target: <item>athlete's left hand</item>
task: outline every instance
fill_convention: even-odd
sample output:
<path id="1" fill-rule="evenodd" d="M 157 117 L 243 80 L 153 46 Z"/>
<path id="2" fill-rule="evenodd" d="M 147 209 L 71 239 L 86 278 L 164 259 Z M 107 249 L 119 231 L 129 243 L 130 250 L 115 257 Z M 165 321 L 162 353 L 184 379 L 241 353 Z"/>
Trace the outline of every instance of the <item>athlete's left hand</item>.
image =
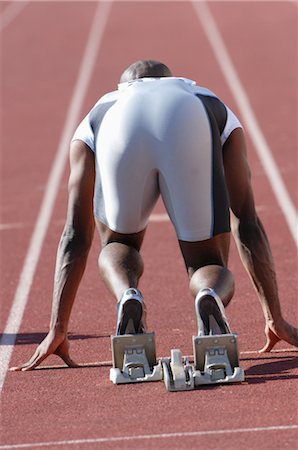
<path id="1" fill-rule="evenodd" d="M 293 326 L 287 322 L 282 318 L 279 324 L 271 325 L 266 324 L 265 333 L 267 341 L 265 345 L 259 352 L 260 353 L 270 352 L 279 341 L 283 340 L 289 344 L 298 347 L 298 329 Z"/>

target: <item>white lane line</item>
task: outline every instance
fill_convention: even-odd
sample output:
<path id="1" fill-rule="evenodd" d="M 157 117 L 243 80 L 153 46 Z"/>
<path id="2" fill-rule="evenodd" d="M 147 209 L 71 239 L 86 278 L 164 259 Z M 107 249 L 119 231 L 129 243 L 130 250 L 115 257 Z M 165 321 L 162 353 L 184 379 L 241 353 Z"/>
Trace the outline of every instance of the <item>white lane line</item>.
<path id="1" fill-rule="evenodd" d="M 17 229 L 21 229 L 32 226 L 30 223 L 20 222 L 18 223 L 0 223 L 0 231 L 8 231 Z M 150 215 L 149 222 L 154 222 L 159 223 L 167 222 L 171 221 L 167 213 L 154 213 Z M 64 219 L 60 218 L 62 219 L 57 219 L 51 223 L 54 225 L 58 225 L 60 226 L 65 224 L 65 217 Z M 268 207 L 267 205 L 256 205 L 256 209 L 258 212 L 261 211 L 265 211 L 269 208 Z"/>
<path id="2" fill-rule="evenodd" d="M 170 220 L 170 219 L 167 213 L 154 213 L 150 215 L 149 222 L 158 222 L 156 223 L 169 222 Z M 258 212 L 262 211 L 266 211 L 266 209 L 268 209 L 267 205 L 256 205 L 256 209 Z"/>
<path id="3" fill-rule="evenodd" d="M 13 21 L 23 10 L 27 5 L 29 3 L 26 1 L 16 1 L 18 2 L 13 2 L 8 5 L 3 11 L 0 16 L 0 32 L 2 32 L 6 27 L 10 25 Z"/>
<path id="4" fill-rule="evenodd" d="M 260 360 L 267 359 L 269 360 L 274 354 L 285 353 L 297 353 L 298 350 L 294 348 L 288 348 L 273 350 L 269 353 L 263 354 L 256 350 L 246 351 L 239 351 L 240 357 L 241 362 L 241 356 L 252 355 L 258 355 Z M 103 361 L 92 361 L 80 363 L 78 369 L 86 367 L 86 368 L 95 367 L 108 367 L 113 365 L 113 360 L 105 360 Z M 68 369 L 68 366 L 65 364 L 54 364 L 50 365 L 42 365 L 38 366 L 33 370 L 47 370 Z M 191 361 L 195 360 L 193 355 L 183 355 L 183 359 L 187 358 Z M 169 358 L 169 354 L 168 356 L 157 356 L 157 360 L 166 359 L 164 358 Z M 110 339 L 110 336 L 107 336 L 107 339 Z"/>
<path id="5" fill-rule="evenodd" d="M 160 213 L 158 214 L 151 214 L 151 215 L 149 219 L 150 222 L 166 222 L 170 221 L 168 214 L 164 213 Z"/>
<path id="6" fill-rule="evenodd" d="M 227 429 L 198 431 L 192 432 L 184 432 L 164 433 L 148 435 L 122 436 L 115 437 L 82 439 L 44 442 L 21 444 L 14 444 L 0 445 L 0 450 L 18 449 L 25 448 L 32 448 L 71 445 L 82 445 L 95 444 L 119 442 L 126 442 L 138 440 L 145 441 L 143 440 L 165 439 L 169 439 L 193 437 L 211 436 L 231 434 L 266 432 L 278 432 L 296 430 L 298 429 L 298 425 L 277 425 L 275 426 Z"/>
<path id="7" fill-rule="evenodd" d="M 19 229 L 23 229 L 27 227 L 30 227 L 32 225 L 29 223 L 22 222 L 16 223 L 18 222 L 14 223 L 0 223 L 0 232 L 3 231 L 9 231 Z M 165 213 L 157 213 L 151 215 L 149 221 L 152 222 L 160 223 L 164 222 L 168 222 L 170 221 L 169 216 Z M 57 225 L 62 225 L 65 223 L 65 219 L 57 219 L 59 220 L 55 220 L 54 224 Z"/>
<path id="8" fill-rule="evenodd" d="M 271 350 L 269 353 L 260 353 L 260 352 L 255 350 L 247 351 L 240 351 L 240 355 L 258 354 L 260 357 L 260 358 L 268 356 L 269 359 L 271 354 L 282 353 L 293 352 L 297 353 L 298 351 L 298 349 L 294 347 L 291 348 L 287 348 Z"/>
<path id="9" fill-rule="evenodd" d="M 111 2 L 99 2 L 96 10 L 85 50 L 81 64 L 79 74 L 74 90 L 71 102 L 68 110 L 66 120 L 54 162 L 52 167 L 39 213 L 22 270 L 10 313 L 3 336 L 0 342 L 0 359 L 1 363 L 0 370 L 0 393 L 2 390 L 13 349 L 13 345 L 15 341 L 11 343 L 11 335 L 16 335 L 19 329 L 25 309 L 33 279 L 55 202 L 59 187 L 64 171 L 68 155 L 69 144 L 75 127 L 78 122 L 81 109 L 94 67 L 104 31 L 108 18 L 111 6 Z M 9 345 L 7 345 L 7 336 L 9 336 Z"/>
<path id="10" fill-rule="evenodd" d="M 298 0 L 249 0 L 249 2 L 252 3 L 293 3 L 297 4 Z M 140 3 L 144 2 L 145 3 L 149 1 L 147 0 L 102 0 L 106 2 L 121 3 L 125 2 L 126 3 Z M 170 3 L 177 2 L 182 3 L 184 2 L 188 4 L 189 0 L 150 0 L 150 3 Z M 223 3 L 227 2 L 232 3 L 237 3 L 239 4 L 247 2 L 248 0 L 207 0 L 205 1 L 212 2 L 218 2 Z M 32 2 L 40 2 L 40 0 L 29 0 Z M 72 0 L 71 1 L 80 2 L 83 0 Z M 91 1 L 98 1 L 96 0 L 88 0 Z"/>
<path id="11" fill-rule="evenodd" d="M 222 37 L 216 23 L 208 6 L 204 0 L 200 1 L 192 1 L 193 6 L 203 29 L 214 52 L 215 56 L 243 118 L 243 121 L 251 137 L 253 143 L 276 198 L 285 218 L 292 236 L 298 247 L 298 231 L 297 227 L 298 221 L 297 212 L 283 181 L 273 157 L 269 146 L 265 138 L 259 125 L 247 95 L 238 75 L 232 60 Z"/>
<path id="12" fill-rule="evenodd" d="M 0 231 L 12 230 L 17 229 L 24 228 L 25 226 L 25 224 L 20 222 L 21 223 L 9 223 L 3 224 L 5 223 L 0 224 Z"/>

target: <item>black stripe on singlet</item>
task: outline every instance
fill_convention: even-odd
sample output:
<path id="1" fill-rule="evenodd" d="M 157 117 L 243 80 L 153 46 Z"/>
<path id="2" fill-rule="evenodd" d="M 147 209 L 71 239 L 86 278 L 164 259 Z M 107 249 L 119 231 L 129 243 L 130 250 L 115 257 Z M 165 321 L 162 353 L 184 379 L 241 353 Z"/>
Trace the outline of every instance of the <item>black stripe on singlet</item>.
<path id="1" fill-rule="evenodd" d="M 102 185 L 100 175 L 100 171 L 98 165 L 97 158 L 95 158 L 96 164 L 96 186 L 94 192 L 94 213 L 96 218 L 104 223 L 107 221 L 106 216 L 106 209 L 103 195 L 102 190 Z M 100 103 L 96 106 L 93 109 L 90 113 L 89 116 L 90 125 L 94 135 L 94 140 L 96 144 L 97 136 L 103 119 L 105 115 L 109 109 L 115 102 L 110 102 Z M 96 154 L 96 148 L 95 151 Z"/>
<path id="2" fill-rule="evenodd" d="M 213 230 L 212 235 L 214 236 L 221 233 L 230 231 L 230 225 L 229 204 L 228 193 L 225 180 L 222 151 L 222 146 L 220 136 L 224 129 L 227 119 L 227 111 L 225 106 L 218 98 L 197 94 L 196 95 L 203 103 L 209 119 L 212 136 L 212 148 L 213 170 L 212 182 L 213 198 Z"/>

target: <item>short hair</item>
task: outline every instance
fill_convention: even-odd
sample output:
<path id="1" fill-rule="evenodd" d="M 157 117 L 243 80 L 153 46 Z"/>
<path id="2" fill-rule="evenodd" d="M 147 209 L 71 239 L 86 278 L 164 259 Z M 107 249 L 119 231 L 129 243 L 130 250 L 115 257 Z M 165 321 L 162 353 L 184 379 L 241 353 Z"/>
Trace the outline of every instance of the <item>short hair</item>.
<path id="1" fill-rule="evenodd" d="M 152 60 L 140 60 L 131 64 L 123 73 L 120 78 L 120 82 L 127 82 L 135 79 L 147 77 L 171 77 L 172 73 L 170 69 L 163 63 L 158 61 Z"/>

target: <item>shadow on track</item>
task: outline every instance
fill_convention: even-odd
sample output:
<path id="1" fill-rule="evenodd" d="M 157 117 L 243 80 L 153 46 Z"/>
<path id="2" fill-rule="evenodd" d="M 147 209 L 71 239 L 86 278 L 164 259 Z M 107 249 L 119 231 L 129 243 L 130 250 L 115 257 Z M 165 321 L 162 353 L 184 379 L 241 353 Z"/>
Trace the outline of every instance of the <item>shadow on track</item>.
<path id="1" fill-rule="evenodd" d="M 46 337 L 47 333 L 43 332 L 35 332 L 33 333 L 20 333 L 16 335 L 14 334 L 7 334 L 9 333 L 0 334 L 1 345 L 25 345 L 38 344 Z M 91 339 L 97 339 L 110 338 L 110 334 L 75 334 L 69 333 L 67 338 L 71 341 Z"/>
<path id="2" fill-rule="evenodd" d="M 251 384 L 255 384 L 262 383 L 270 381 L 283 380 L 298 379 L 298 374 L 293 371 L 298 368 L 298 360 L 297 356 L 272 356 L 274 355 L 264 358 L 260 357 L 256 358 L 242 358 L 242 360 L 251 361 L 257 361 L 261 363 L 257 364 L 252 364 L 249 368 L 245 370 L 245 381 Z"/>

